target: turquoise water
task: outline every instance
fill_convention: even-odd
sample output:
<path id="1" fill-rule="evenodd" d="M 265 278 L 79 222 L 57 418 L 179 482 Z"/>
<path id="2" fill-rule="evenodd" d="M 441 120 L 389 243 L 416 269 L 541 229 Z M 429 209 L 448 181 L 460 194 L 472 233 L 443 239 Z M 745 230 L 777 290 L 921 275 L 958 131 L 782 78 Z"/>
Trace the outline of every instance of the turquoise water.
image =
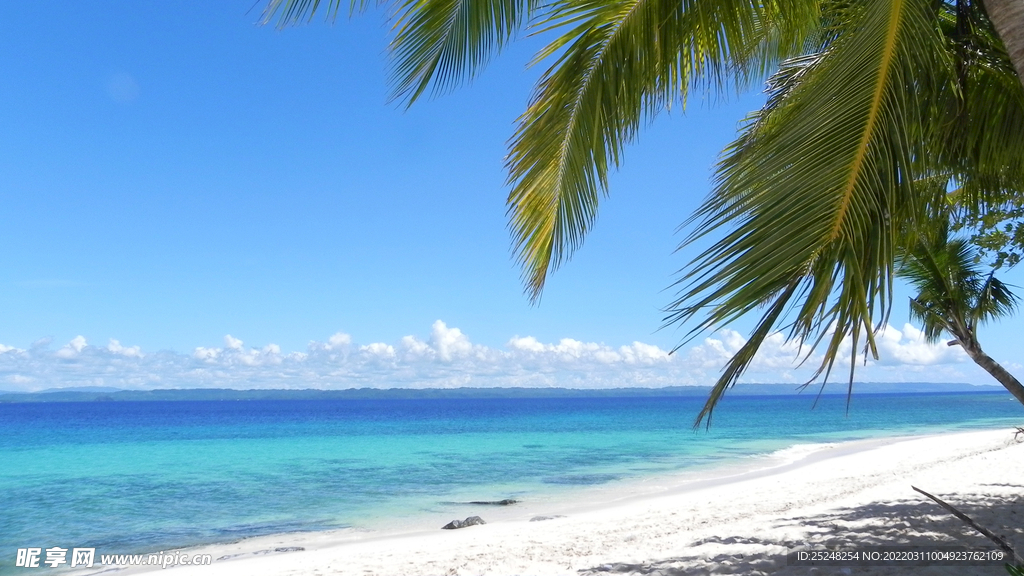
<path id="1" fill-rule="evenodd" d="M 847 417 L 845 396 L 826 396 L 811 411 L 812 396 L 727 397 L 715 414 L 714 426 L 707 432 L 690 428 L 703 398 L 614 398 L 137 402 L 0 404 L 0 574 L 13 573 L 17 547 L 96 547 L 98 553 L 141 553 L 281 532 L 393 527 L 412 517 L 455 517 L 451 502 L 513 498 L 525 501 L 569 499 L 583 487 L 597 487 L 647 476 L 721 464 L 799 444 L 899 435 L 1019 425 L 1024 411 L 1006 392 L 986 393 L 857 395 Z"/>

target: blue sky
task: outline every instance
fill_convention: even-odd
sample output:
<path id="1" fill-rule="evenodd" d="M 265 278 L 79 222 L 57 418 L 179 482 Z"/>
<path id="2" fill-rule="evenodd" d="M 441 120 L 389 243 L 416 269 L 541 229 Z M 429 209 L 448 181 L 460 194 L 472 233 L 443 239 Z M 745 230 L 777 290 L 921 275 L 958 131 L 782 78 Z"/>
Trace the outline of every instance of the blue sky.
<path id="1" fill-rule="evenodd" d="M 282 30 L 256 25 L 262 3 L 106 3 L 101 6 L 40 1 L 9 6 L 0 25 L 3 88 L 0 92 L 0 192 L 3 196 L 0 267 L 0 391 L 79 385 L 154 386 L 565 385 L 709 383 L 740 336 L 726 330 L 666 358 L 682 333 L 659 328 L 674 274 L 688 259 L 673 250 L 682 237 L 674 230 L 708 192 L 712 164 L 745 112 L 759 106 L 757 92 L 714 105 L 696 100 L 687 112 L 661 116 L 628 151 L 595 230 L 572 262 L 552 277 L 540 306 L 532 307 L 522 293 L 505 226 L 504 148 L 539 71 L 524 66 L 540 41 L 528 38 L 503 54 L 471 85 L 405 110 L 387 99 L 387 24 L 382 13 Z M 916 340 L 900 305 L 889 333 L 888 357 L 863 372 L 863 380 L 989 381 L 954 350 L 928 348 Z M 1016 318 L 981 333 L 991 355 L 1017 369 Z M 777 342 L 747 380 L 795 381 L 790 352 Z"/>

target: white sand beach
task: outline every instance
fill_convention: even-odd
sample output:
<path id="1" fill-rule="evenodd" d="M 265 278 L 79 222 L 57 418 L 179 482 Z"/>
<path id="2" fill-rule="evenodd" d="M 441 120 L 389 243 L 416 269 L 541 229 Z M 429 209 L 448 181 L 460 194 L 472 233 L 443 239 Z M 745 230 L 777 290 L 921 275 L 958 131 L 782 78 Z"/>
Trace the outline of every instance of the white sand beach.
<path id="1" fill-rule="evenodd" d="M 508 507 L 504 519 L 459 530 L 433 530 L 402 534 L 313 534 L 272 536 L 189 551 L 213 553 L 213 565 L 168 567 L 175 576 L 400 575 L 517 575 L 640 574 L 658 576 L 709 574 L 780 575 L 813 574 L 919 574 L 923 575 L 1006 574 L 1001 566 L 934 565 L 925 567 L 787 566 L 786 552 L 797 549 L 820 550 L 830 547 L 858 548 L 869 545 L 925 545 L 964 550 L 992 548 L 992 543 L 910 487 L 914 485 L 950 502 L 1024 552 L 1024 443 L 1017 442 L 1011 429 L 826 445 L 789 464 L 729 478 L 671 486 L 587 509 L 550 511 L 563 516 L 530 522 L 545 511 Z M 104 568 L 102 574 L 145 572 L 141 567 L 121 569 Z"/>

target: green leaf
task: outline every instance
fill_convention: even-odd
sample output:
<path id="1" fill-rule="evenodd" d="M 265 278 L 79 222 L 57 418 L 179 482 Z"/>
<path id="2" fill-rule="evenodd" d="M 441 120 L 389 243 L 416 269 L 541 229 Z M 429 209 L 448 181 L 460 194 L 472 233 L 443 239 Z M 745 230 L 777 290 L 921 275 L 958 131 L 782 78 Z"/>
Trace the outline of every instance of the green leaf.
<path id="1" fill-rule="evenodd" d="M 859 349 L 876 357 L 874 330 L 887 320 L 891 304 L 894 256 L 902 229 L 918 215 L 923 198 L 914 183 L 922 149 L 936 137 L 919 120 L 935 105 L 936 84 L 951 64 L 929 2 L 922 0 L 881 0 L 838 7 L 826 17 L 838 30 L 820 53 L 785 64 L 770 85 L 773 91 L 764 109 L 756 113 L 720 163 L 715 190 L 689 222 L 696 226 L 683 247 L 716 232 L 724 236 L 690 262 L 678 282 L 681 292 L 666 321 L 692 323 L 690 337 L 734 320 L 762 306 L 771 311 L 760 319 L 748 343 L 754 350 L 771 331 L 787 329 L 789 338 L 808 344 L 811 352 L 824 342 L 824 356 L 812 379 L 829 377 L 847 336 L 853 341 L 849 376 L 851 385 Z M 732 361 L 714 387 L 718 392 L 738 381 L 754 357 L 753 352 Z M 709 417 L 719 396 L 712 395 L 700 418 Z"/>
<path id="2" fill-rule="evenodd" d="M 393 97 L 411 104 L 431 86 L 436 93 L 444 92 L 473 77 L 482 69 L 492 55 L 499 51 L 529 20 L 537 9 L 538 0 L 407 0 L 397 6 L 395 21 L 396 35 L 391 45 Z"/>
<path id="3" fill-rule="evenodd" d="M 947 226 L 941 225 L 920 236 L 917 242 L 900 253 L 898 275 L 909 282 L 918 292 L 911 300 L 910 309 L 912 318 L 922 322 L 927 340 L 934 343 L 945 333 L 949 333 L 963 345 L 969 347 L 977 344 L 977 326 L 990 320 L 1010 315 L 1015 311 L 1018 300 L 1007 285 L 995 278 L 993 273 L 984 274 L 975 260 L 976 249 L 963 238 L 950 238 Z"/>
<path id="4" fill-rule="evenodd" d="M 330 20 L 336 19 L 344 2 L 340 0 L 328 0 L 324 3 L 319 0 L 268 0 L 267 5 L 264 9 L 262 21 L 265 25 L 277 18 L 277 26 L 281 28 L 310 21 L 321 8 L 325 13 L 325 19 Z M 364 10 L 368 0 L 349 0 L 349 14 Z"/>
<path id="5" fill-rule="evenodd" d="M 744 0 L 707 2 L 695 0 L 583 0 L 550 4 L 547 17 L 537 24 L 546 30 L 565 30 L 534 61 L 556 58 L 544 74 L 510 144 L 507 166 L 512 190 L 508 198 L 509 224 L 528 295 L 537 300 L 549 273 L 571 257 L 595 223 L 600 198 L 606 194 L 608 172 L 620 163 L 625 145 L 634 140 L 641 125 L 674 102 L 684 103 L 692 86 L 721 89 L 733 83 L 742 84 L 771 62 L 796 50 L 797 40 L 819 24 L 816 3 L 788 0 L 763 4 Z"/>
<path id="6" fill-rule="evenodd" d="M 500 51 L 532 17 L 539 4 L 539 0 L 404 0 L 397 2 L 378 0 L 377 5 L 387 5 L 392 17 L 394 36 L 390 44 L 392 96 L 410 105 L 430 87 L 438 94 L 474 77 L 495 53 Z M 344 2 L 338 0 L 269 0 L 263 15 L 264 24 L 276 19 L 279 27 L 295 25 L 312 19 L 317 12 L 322 10 L 328 20 L 336 19 Z M 370 0 L 349 0 L 349 14 L 364 10 Z"/>

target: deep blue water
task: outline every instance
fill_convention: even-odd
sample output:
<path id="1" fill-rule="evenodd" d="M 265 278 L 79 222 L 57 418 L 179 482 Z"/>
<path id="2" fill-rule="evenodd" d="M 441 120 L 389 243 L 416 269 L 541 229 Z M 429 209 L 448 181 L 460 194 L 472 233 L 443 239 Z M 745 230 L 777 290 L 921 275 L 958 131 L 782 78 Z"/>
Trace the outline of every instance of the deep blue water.
<path id="1" fill-rule="evenodd" d="M 855 395 L 848 416 L 845 396 L 825 396 L 812 411 L 813 396 L 725 397 L 710 431 L 694 431 L 691 426 L 704 398 L 617 398 L 132 402 L 0 404 L 0 574 L 13 573 L 17 547 L 97 547 L 97 553 L 147 552 L 280 532 L 394 526 L 405 517 L 448 514 L 447 502 L 466 500 L 572 498 L 574 489 L 730 461 L 799 444 L 1022 424 L 1024 410 L 1007 393 L 975 393 Z"/>

